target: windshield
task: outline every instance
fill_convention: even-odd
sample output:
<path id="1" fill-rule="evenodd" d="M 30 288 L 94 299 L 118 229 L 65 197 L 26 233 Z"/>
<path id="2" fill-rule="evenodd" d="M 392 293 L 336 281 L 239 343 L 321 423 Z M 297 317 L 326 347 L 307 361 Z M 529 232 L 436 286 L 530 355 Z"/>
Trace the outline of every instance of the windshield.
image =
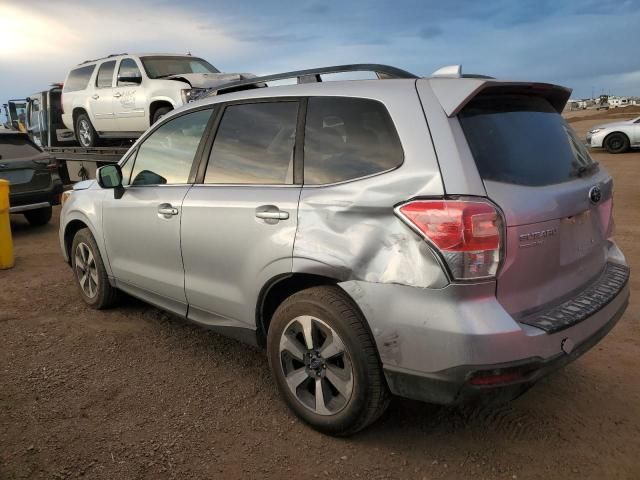
<path id="1" fill-rule="evenodd" d="M 547 100 L 541 97 L 515 94 L 498 94 L 494 95 L 480 95 L 471 101 L 459 115 L 461 125 L 482 179 L 500 182 L 531 186 L 540 186 L 560 183 L 596 170 L 598 164 L 592 160 L 586 148 L 573 131 Z"/>
<path id="2" fill-rule="evenodd" d="M 178 74 L 201 73 L 220 73 L 217 69 L 209 63 L 202 59 L 188 56 L 153 56 L 151 57 L 142 57 L 141 60 L 148 77 L 152 79 L 165 77 Z"/>

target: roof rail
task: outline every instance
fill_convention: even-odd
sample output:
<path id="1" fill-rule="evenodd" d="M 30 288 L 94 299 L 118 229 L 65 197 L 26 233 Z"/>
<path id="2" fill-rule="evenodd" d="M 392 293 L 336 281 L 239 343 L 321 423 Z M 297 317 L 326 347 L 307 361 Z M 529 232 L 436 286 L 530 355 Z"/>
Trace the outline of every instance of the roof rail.
<path id="1" fill-rule="evenodd" d="M 106 56 L 95 59 L 90 60 L 86 60 L 84 61 L 77 65 L 83 65 L 87 63 L 91 63 L 97 61 L 113 57 L 125 55 L 127 55 L 129 54 L 125 52 L 125 53 L 110 54 Z"/>
<path id="2" fill-rule="evenodd" d="M 251 88 L 258 88 L 266 86 L 265 83 L 274 81 L 297 78 L 297 84 L 322 82 L 321 75 L 348 72 L 372 72 L 376 74 L 379 79 L 414 79 L 419 77 L 411 73 L 395 67 L 378 64 L 348 64 L 346 65 L 332 66 L 287 72 L 258 77 L 254 77 L 237 81 L 230 82 L 207 90 L 204 94 L 197 96 L 198 99 Z"/>

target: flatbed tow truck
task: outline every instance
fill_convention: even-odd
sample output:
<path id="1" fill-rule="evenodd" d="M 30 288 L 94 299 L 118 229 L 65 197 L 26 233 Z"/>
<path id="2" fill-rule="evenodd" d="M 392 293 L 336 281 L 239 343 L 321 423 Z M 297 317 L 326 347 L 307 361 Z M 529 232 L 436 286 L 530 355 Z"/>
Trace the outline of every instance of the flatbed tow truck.
<path id="1" fill-rule="evenodd" d="M 106 164 L 118 162 L 133 143 L 130 139 L 107 146 L 88 148 L 79 147 L 72 131 L 66 128 L 62 122 L 61 111 L 61 101 L 62 85 L 57 83 L 51 85 L 49 89 L 32 94 L 23 101 L 23 119 L 22 130 L 26 130 L 31 140 L 58 160 L 60 176 L 65 184 L 69 184 L 88 179 L 95 178 L 96 169 Z M 9 101 L 5 108 L 9 120 L 13 120 L 15 115 L 9 115 L 10 108 L 14 105 Z M 18 129 L 17 117 L 15 122 L 6 126 L 9 128 Z M 13 107 L 12 112 L 17 109 Z"/>
<path id="2" fill-rule="evenodd" d="M 66 185 L 78 181 L 95 178 L 96 169 L 104 165 L 113 163 L 117 163 L 128 150 L 130 146 L 99 147 L 87 148 L 75 146 L 46 146 L 42 148 L 51 154 L 59 161 L 61 178 Z"/>

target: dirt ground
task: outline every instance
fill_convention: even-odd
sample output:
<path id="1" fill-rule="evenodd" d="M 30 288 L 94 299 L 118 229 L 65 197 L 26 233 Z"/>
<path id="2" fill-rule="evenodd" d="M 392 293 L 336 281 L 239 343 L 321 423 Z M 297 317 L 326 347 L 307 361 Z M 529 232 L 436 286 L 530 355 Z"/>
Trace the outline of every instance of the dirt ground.
<path id="1" fill-rule="evenodd" d="M 62 261 L 57 240 L 57 220 L 45 228 L 33 229 L 18 216 L 12 221 L 17 262 L 15 269 L 0 272 L 0 480 L 43 478 L 136 479 L 193 478 L 261 478 L 566 479 L 640 479 L 640 274 L 632 275 L 632 303 L 617 327 L 595 348 L 565 369 L 543 380 L 523 397 L 503 407 L 474 410 L 445 408 L 396 399 L 382 420 L 350 439 L 336 439 L 322 435 L 299 423 L 280 400 L 270 376 L 264 353 L 191 325 L 131 298 L 114 310 L 98 312 L 85 308 L 73 284 L 71 271 Z M 636 273 L 640 269 L 640 152 L 619 155 L 593 154 L 615 178 L 617 238 Z M 570 119 L 581 137 L 602 117 L 589 113 Z"/>

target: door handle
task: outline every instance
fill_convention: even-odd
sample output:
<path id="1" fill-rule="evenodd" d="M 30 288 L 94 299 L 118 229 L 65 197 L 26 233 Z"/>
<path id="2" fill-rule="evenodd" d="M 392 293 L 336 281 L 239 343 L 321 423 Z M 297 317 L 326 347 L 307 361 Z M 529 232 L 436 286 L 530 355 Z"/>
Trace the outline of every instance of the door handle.
<path id="1" fill-rule="evenodd" d="M 285 220 L 289 218 L 289 213 L 285 211 L 280 210 L 277 206 L 271 205 L 264 205 L 256 208 L 255 214 L 256 218 L 267 220 L 267 223 L 276 223 L 280 220 Z"/>
<path id="2" fill-rule="evenodd" d="M 95 100 L 99 99 L 99 95 L 95 94 L 90 97 Z"/>
<path id="3" fill-rule="evenodd" d="M 114 98 L 118 98 L 122 96 L 122 94 L 118 92 L 116 92 L 113 96 Z"/>
<path id="4" fill-rule="evenodd" d="M 174 207 L 170 204 L 162 204 L 158 206 L 158 214 L 162 215 L 165 217 L 169 217 L 174 216 L 179 214 L 179 209 Z"/>

